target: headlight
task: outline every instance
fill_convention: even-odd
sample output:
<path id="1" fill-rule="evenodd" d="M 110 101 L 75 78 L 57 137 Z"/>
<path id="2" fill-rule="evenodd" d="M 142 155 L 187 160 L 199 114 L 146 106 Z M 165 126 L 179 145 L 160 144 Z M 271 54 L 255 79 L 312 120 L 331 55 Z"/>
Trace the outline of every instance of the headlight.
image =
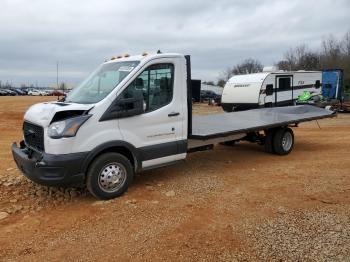
<path id="1" fill-rule="evenodd" d="M 82 125 L 86 121 L 92 116 L 90 115 L 82 115 L 84 116 L 80 116 L 71 118 L 61 121 L 55 122 L 50 125 L 48 129 L 48 136 L 52 138 L 56 139 L 64 137 L 74 137 L 79 129 Z"/>

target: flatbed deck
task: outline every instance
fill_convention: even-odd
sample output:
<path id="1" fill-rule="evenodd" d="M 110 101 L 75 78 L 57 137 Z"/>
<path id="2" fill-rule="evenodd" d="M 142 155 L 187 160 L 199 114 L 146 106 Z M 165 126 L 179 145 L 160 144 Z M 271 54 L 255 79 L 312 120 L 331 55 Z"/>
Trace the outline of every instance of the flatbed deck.
<path id="1" fill-rule="evenodd" d="M 192 133 L 190 136 L 191 139 L 196 139 L 203 140 L 243 133 L 255 132 L 275 127 L 285 126 L 302 122 L 337 116 L 334 112 L 330 110 L 324 109 L 309 105 L 300 105 L 298 106 L 278 107 L 257 109 L 228 113 L 223 113 L 197 116 L 193 116 L 192 123 Z"/>

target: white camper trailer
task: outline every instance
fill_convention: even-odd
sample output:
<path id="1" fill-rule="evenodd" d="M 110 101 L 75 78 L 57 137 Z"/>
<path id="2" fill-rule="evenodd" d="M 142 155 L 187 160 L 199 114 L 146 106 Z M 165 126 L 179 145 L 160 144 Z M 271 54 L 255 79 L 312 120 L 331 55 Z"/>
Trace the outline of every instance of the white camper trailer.
<path id="1" fill-rule="evenodd" d="M 321 93 L 321 86 L 322 72 L 318 71 L 296 71 L 292 72 L 282 71 L 271 71 L 267 73 L 265 69 L 264 72 L 244 75 L 236 75 L 229 79 L 224 88 L 222 95 L 222 106 L 224 110 L 228 112 L 245 110 L 254 108 L 280 106 L 293 105 L 298 97 L 304 91 L 308 91 L 316 93 Z"/>

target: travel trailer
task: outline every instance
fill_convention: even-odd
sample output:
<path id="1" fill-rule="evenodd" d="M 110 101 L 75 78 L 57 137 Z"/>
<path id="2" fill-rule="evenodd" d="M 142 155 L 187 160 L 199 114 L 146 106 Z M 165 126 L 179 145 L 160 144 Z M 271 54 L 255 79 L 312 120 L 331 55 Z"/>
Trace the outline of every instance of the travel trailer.
<path id="1" fill-rule="evenodd" d="M 227 112 L 238 111 L 262 107 L 269 107 L 293 105 L 300 94 L 301 95 L 305 91 L 309 91 L 315 93 L 321 93 L 321 88 L 322 72 L 318 71 L 296 71 L 292 72 L 282 71 L 268 71 L 264 70 L 263 72 L 243 75 L 236 75 L 230 78 L 224 88 L 222 95 L 222 107 Z"/>

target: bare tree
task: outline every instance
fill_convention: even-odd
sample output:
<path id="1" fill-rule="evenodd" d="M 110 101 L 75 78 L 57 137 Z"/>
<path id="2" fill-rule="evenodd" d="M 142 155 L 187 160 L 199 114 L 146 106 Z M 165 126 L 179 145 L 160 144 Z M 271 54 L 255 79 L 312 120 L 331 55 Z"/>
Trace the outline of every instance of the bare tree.
<path id="1" fill-rule="evenodd" d="M 217 84 L 217 86 L 224 87 L 227 81 L 226 81 L 222 79 L 218 79 Z"/>
<path id="2" fill-rule="evenodd" d="M 3 85 L 1 86 L 4 87 L 7 89 L 11 89 L 12 88 L 12 84 L 10 82 L 6 81 L 7 82 Z"/>
<path id="3" fill-rule="evenodd" d="M 292 69 L 291 63 L 287 60 L 282 60 L 277 63 L 276 64 L 277 68 L 281 70 L 289 71 L 293 70 Z"/>
<path id="4" fill-rule="evenodd" d="M 67 88 L 67 86 L 63 81 L 60 85 L 60 90 L 62 90 L 63 94 L 64 92 Z"/>
<path id="5" fill-rule="evenodd" d="M 210 85 L 214 86 L 215 85 L 213 81 L 206 81 L 204 82 L 203 83 L 203 84 Z"/>
<path id="6" fill-rule="evenodd" d="M 285 68 L 283 68 L 283 70 L 287 70 L 291 71 L 296 69 L 297 65 L 297 60 L 294 49 L 291 48 L 285 53 L 284 58 L 285 59 L 284 61 L 283 59 Z"/>
<path id="7" fill-rule="evenodd" d="M 227 82 L 230 78 L 234 75 L 233 72 L 232 68 L 227 68 L 227 69 L 221 72 L 220 75 L 220 79 L 221 79 Z"/>
<path id="8" fill-rule="evenodd" d="M 298 62 L 298 68 L 304 70 L 310 70 L 308 71 L 315 70 L 319 70 L 321 66 L 320 65 L 320 57 L 318 53 L 314 52 L 306 52 L 300 59 Z"/>
<path id="9" fill-rule="evenodd" d="M 249 59 L 245 59 L 242 63 L 235 65 L 232 70 L 233 75 L 248 74 L 254 73 L 261 72 L 263 68 L 263 66 L 260 61 L 250 58 Z"/>
<path id="10" fill-rule="evenodd" d="M 344 73 L 344 85 L 346 90 L 345 91 L 346 93 L 350 94 L 350 29 L 344 36 L 341 42 L 341 58 L 340 65 L 339 67 L 343 69 Z"/>
<path id="11" fill-rule="evenodd" d="M 227 69 L 222 71 L 219 76 L 218 78 L 217 85 L 223 87 L 226 83 L 233 75 L 232 69 L 231 68 L 227 68 Z"/>
<path id="12" fill-rule="evenodd" d="M 341 43 L 341 50 L 344 55 L 349 56 L 350 56 L 350 31 L 348 31 L 345 35 Z"/>
<path id="13" fill-rule="evenodd" d="M 321 47 L 321 64 L 323 69 L 335 68 L 336 66 L 335 65 L 339 64 L 341 57 L 341 46 L 340 41 L 337 40 L 333 35 L 329 35 L 328 37 L 322 40 Z"/>
<path id="14" fill-rule="evenodd" d="M 249 59 L 245 59 L 243 62 L 236 65 L 232 68 L 228 68 L 220 73 L 220 75 L 218 79 L 217 85 L 223 87 L 225 84 L 232 76 L 237 75 L 254 73 L 261 72 L 263 68 L 263 66 L 260 61 L 250 58 Z"/>
<path id="15" fill-rule="evenodd" d="M 290 48 L 284 55 L 284 59 L 278 62 L 277 65 L 281 70 L 293 71 L 298 70 L 318 70 L 320 67 L 319 54 L 316 52 L 310 51 L 307 46 L 308 45 L 302 44 L 294 48 Z"/>

